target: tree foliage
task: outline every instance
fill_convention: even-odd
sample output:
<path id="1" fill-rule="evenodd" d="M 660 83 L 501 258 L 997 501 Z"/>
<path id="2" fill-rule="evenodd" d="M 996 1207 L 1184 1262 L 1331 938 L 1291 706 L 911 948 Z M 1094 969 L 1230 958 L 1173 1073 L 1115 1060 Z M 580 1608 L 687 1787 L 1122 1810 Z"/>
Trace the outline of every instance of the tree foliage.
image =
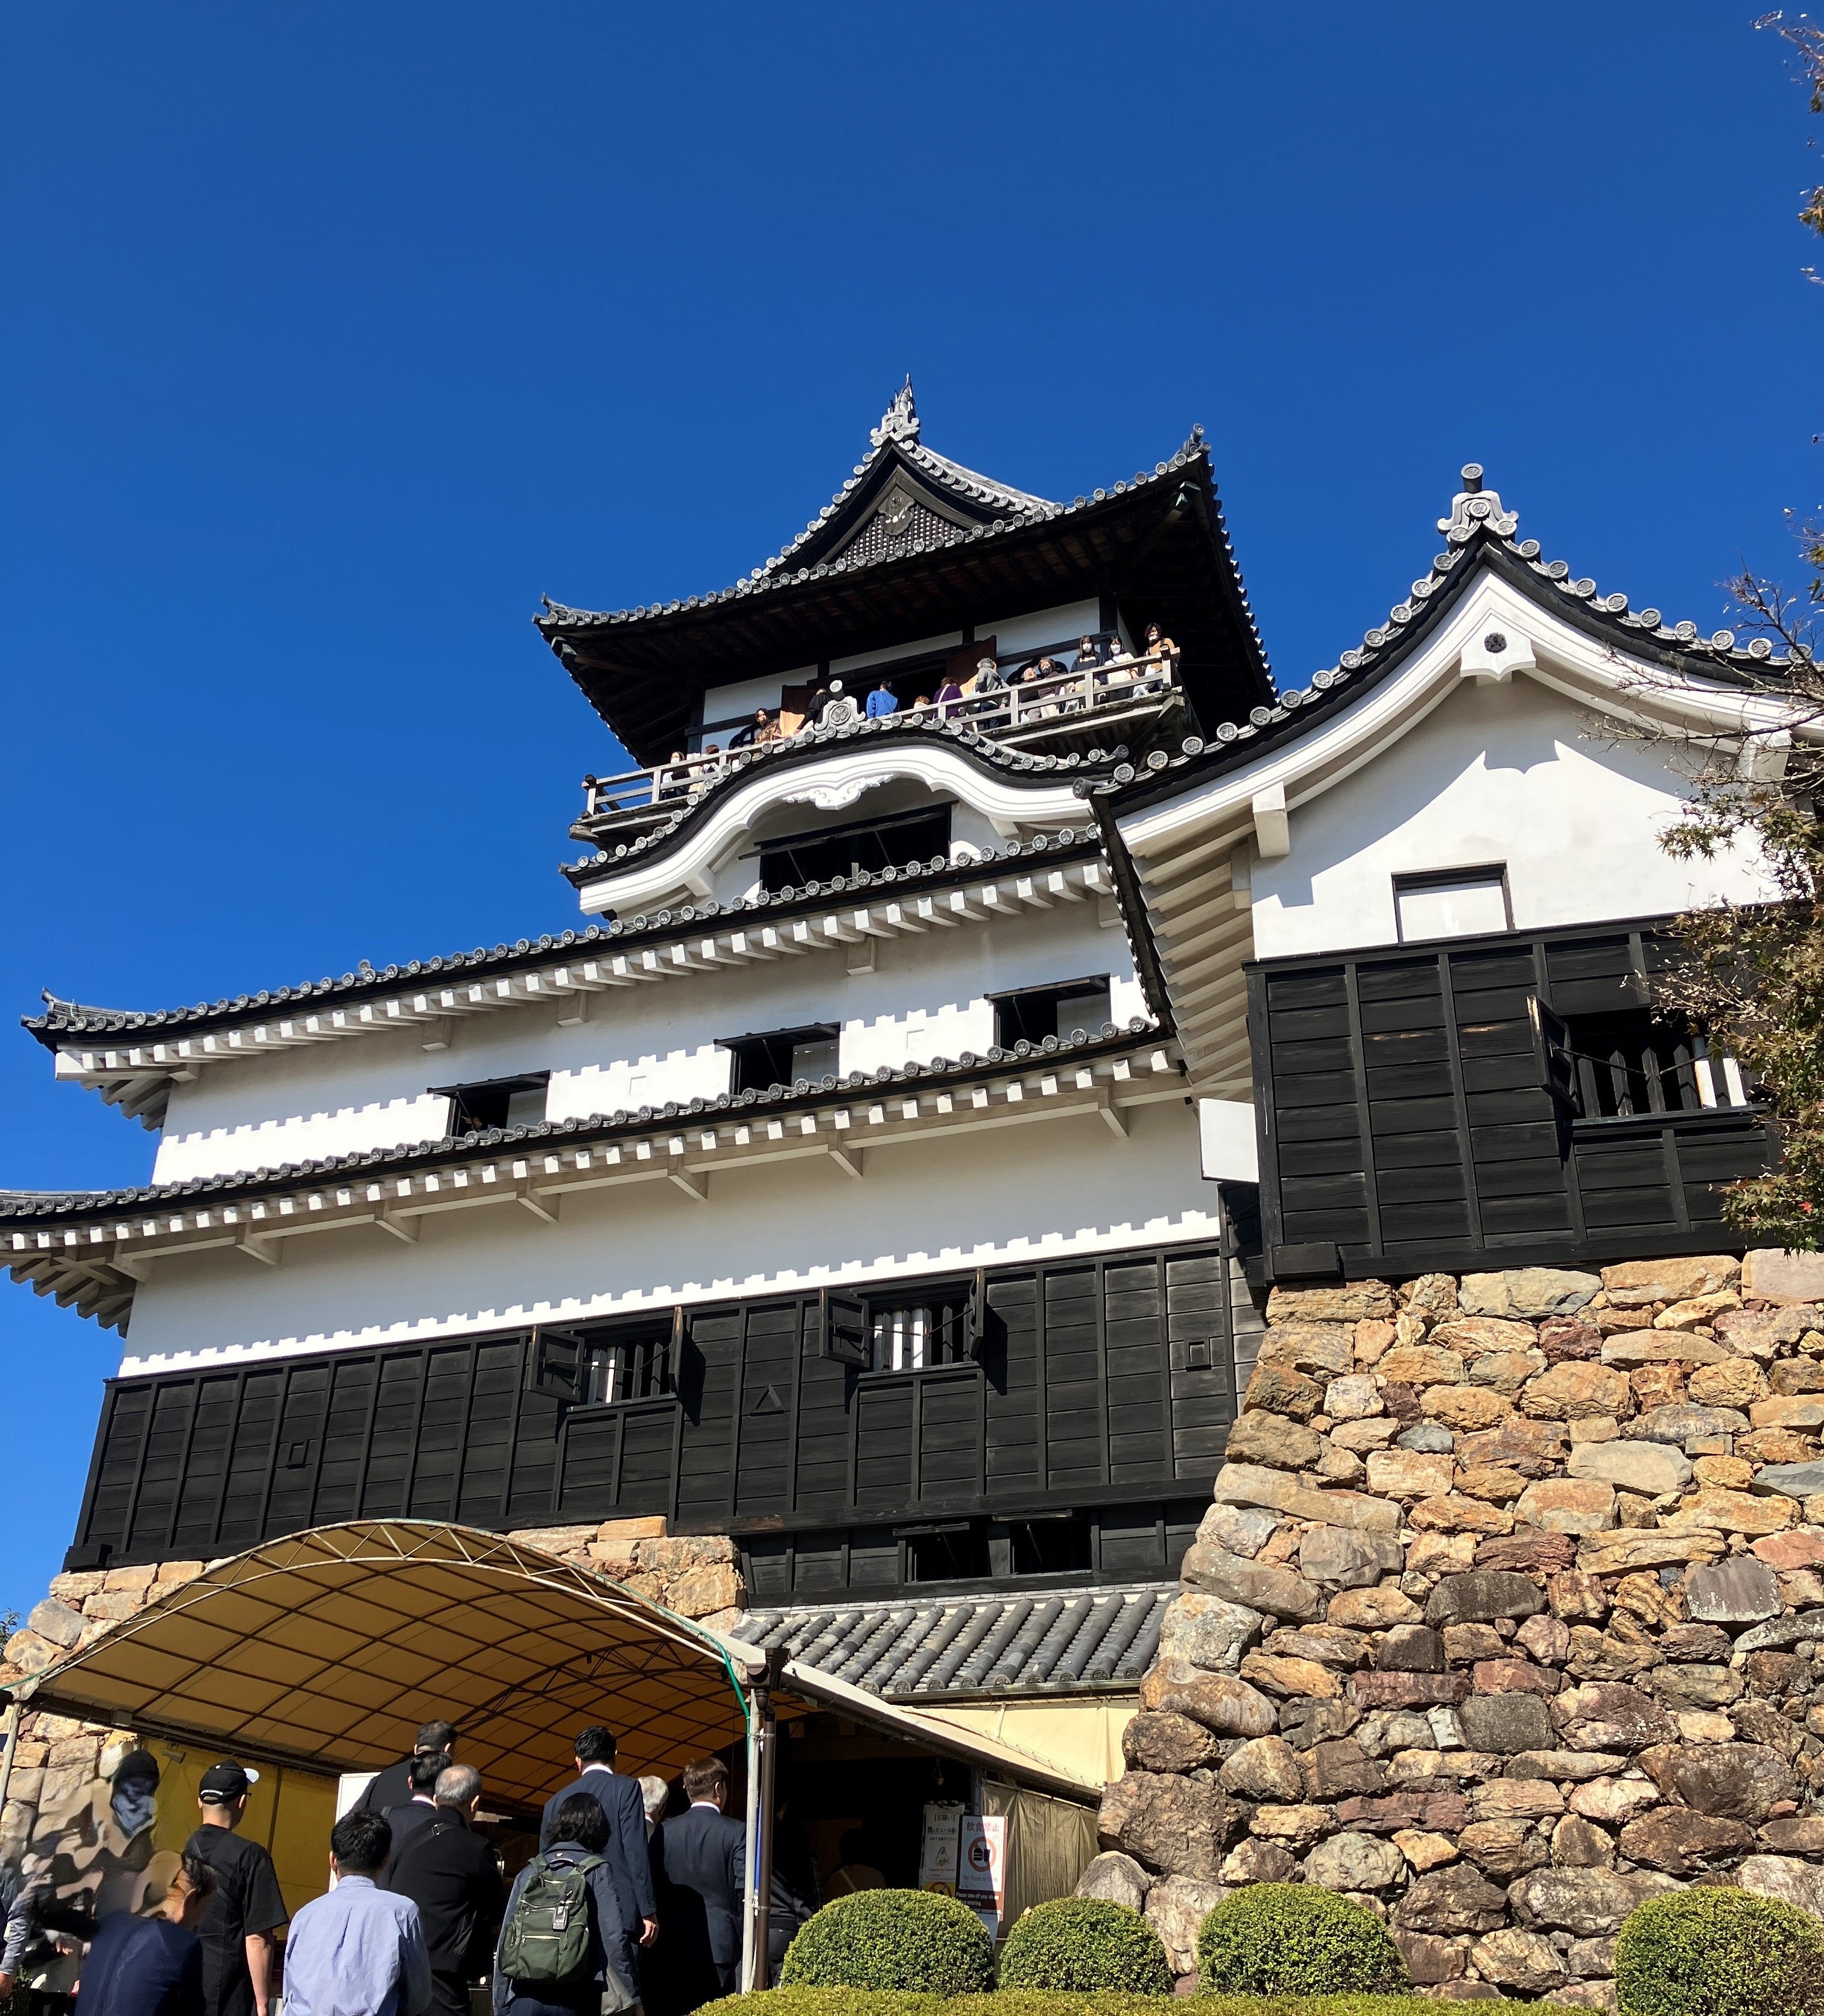
<path id="1" fill-rule="evenodd" d="M 1749 632 L 1760 669 L 1749 675 L 1748 708 L 1758 719 L 1739 740 L 1688 740 L 1691 788 L 1685 816 L 1664 837 L 1667 850 L 1680 859 L 1710 859 L 1731 849 L 1759 850 L 1775 888 L 1774 900 L 1762 905 L 1699 909 L 1679 920 L 1687 955 L 1669 990 L 1683 1010 L 1707 1028 L 1711 1052 L 1732 1056 L 1772 1121 L 1781 1145 L 1781 1166 L 1772 1174 L 1732 1186 L 1721 1200 L 1729 1222 L 1748 1239 L 1810 1250 L 1824 1243 L 1824 747 L 1813 739 L 1824 727 L 1824 527 L 1789 516 L 1809 578 L 1798 593 L 1746 570 L 1727 583 L 1736 631 Z M 1824 113 L 1824 30 L 1804 17 L 1772 13 L 1756 23 L 1785 40 L 1814 114 Z M 1810 229 L 1824 236 L 1824 185 L 1806 193 L 1798 218 Z"/>

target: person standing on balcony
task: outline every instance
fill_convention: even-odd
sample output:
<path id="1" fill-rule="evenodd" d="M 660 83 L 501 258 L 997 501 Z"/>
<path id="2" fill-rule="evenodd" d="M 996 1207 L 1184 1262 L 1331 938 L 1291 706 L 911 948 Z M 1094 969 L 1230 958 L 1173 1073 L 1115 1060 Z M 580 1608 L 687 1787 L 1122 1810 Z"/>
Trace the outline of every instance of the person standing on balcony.
<path id="1" fill-rule="evenodd" d="M 946 669 L 941 683 L 937 687 L 935 697 L 940 719 L 947 719 L 957 710 L 963 698 L 962 688 Z"/>
<path id="2" fill-rule="evenodd" d="M 868 696 L 866 706 L 867 718 L 871 720 L 889 718 L 898 711 L 899 701 L 886 679 L 883 677 Z"/>

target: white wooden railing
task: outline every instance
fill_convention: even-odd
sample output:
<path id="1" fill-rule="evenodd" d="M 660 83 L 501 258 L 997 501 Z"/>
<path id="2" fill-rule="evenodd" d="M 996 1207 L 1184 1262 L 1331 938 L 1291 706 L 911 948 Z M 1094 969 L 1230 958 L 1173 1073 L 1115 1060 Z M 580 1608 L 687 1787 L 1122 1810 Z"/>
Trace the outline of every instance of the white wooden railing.
<path id="1" fill-rule="evenodd" d="M 1007 736 L 1071 716 L 1108 711 L 1141 700 L 1161 699 L 1176 682 L 1176 654 L 1122 661 L 1049 677 L 1022 679 L 984 693 L 965 693 L 961 699 L 898 707 L 891 719 L 963 722 L 979 734 Z M 817 720 L 775 711 L 765 730 L 734 749 L 715 748 L 603 777 L 585 777 L 586 818 L 683 804 L 718 778 L 739 758 L 795 740 L 820 725 L 838 725 L 864 718 L 867 694 L 858 687 L 851 692 L 845 682 L 845 692 L 825 706 Z"/>

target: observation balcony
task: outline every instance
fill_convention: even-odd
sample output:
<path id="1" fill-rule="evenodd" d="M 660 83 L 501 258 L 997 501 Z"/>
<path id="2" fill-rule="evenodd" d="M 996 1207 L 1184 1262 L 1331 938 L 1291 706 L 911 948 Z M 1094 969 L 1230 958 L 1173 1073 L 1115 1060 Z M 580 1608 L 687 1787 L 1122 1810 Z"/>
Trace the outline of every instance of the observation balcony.
<path id="1" fill-rule="evenodd" d="M 961 698 L 899 707 L 886 723 L 951 725 L 1011 748 L 1050 755 L 1095 753 L 1130 754 L 1183 718 L 1185 705 L 1174 654 L 1118 662 L 1043 678 L 1023 678 L 982 693 L 964 689 Z M 586 808 L 569 830 L 571 838 L 600 845 L 604 836 L 633 837 L 694 803 L 734 769 L 791 747 L 816 729 L 849 725 L 864 718 L 866 671 L 813 716 L 780 709 L 738 730 L 739 739 L 719 749 L 713 732 L 697 738 L 703 745 L 663 763 L 583 780 Z"/>

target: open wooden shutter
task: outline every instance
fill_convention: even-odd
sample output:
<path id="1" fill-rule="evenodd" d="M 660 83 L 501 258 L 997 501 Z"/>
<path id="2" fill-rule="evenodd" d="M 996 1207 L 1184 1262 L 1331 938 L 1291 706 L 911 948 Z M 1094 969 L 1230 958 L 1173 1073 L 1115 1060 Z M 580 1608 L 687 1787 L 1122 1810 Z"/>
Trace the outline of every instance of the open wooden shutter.
<path id="1" fill-rule="evenodd" d="M 683 1355 L 688 1334 L 688 1327 L 683 1305 L 674 1306 L 670 1337 L 666 1355 L 666 1390 L 675 1393 L 679 1390 L 682 1379 Z"/>
<path id="2" fill-rule="evenodd" d="M 533 1332 L 530 1365 L 531 1388 L 573 1404 L 581 1399 L 584 1349 L 581 1338 L 573 1331 L 541 1327 Z"/>
<path id="3" fill-rule="evenodd" d="M 1568 1024 L 1533 995 L 1527 1003 L 1541 1085 L 1557 1102 L 1574 1113 L 1580 1109 L 1577 1069 Z"/>
<path id="4" fill-rule="evenodd" d="M 964 1308 L 964 1332 L 962 1341 L 964 1355 L 973 1360 L 981 1359 L 986 1339 L 987 1315 L 985 1270 L 977 1269 L 970 1283 Z"/>
<path id="5" fill-rule="evenodd" d="M 825 1288 L 820 1294 L 821 1355 L 859 1370 L 868 1370 L 871 1363 L 867 1303 L 860 1295 Z"/>

